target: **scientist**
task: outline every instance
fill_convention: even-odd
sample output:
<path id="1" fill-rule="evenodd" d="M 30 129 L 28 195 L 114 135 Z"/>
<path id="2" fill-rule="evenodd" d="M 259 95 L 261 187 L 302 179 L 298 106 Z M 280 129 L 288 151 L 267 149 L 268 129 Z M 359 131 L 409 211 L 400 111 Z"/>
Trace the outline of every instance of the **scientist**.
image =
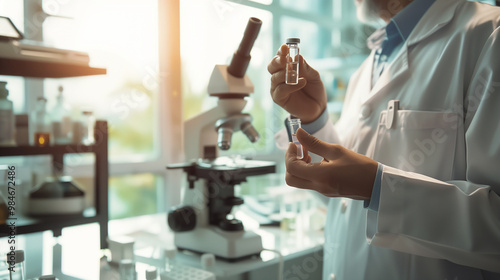
<path id="1" fill-rule="evenodd" d="M 356 0 L 359 18 L 365 20 L 382 19 L 387 25 L 374 33 L 367 41 L 372 52 L 350 79 L 341 117 L 334 126 L 328 121 L 325 90 L 318 73 L 300 57 L 299 85 L 285 85 L 285 57 L 289 49 L 283 44 L 267 67 L 271 75 L 271 94 L 274 102 L 305 123 L 297 135 L 305 150 L 305 159 L 297 159 L 297 147 L 289 142 L 285 131 L 276 134 L 277 143 L 286 146 L 286 181 L 288 185 L 320 192 L 328 203 L 323 262 L 323 279 L 441 279 L 500 279 L 500 7 L 462 0 Z M 288 275 L 288 279 L 305 279 L 302 274 Z"/>

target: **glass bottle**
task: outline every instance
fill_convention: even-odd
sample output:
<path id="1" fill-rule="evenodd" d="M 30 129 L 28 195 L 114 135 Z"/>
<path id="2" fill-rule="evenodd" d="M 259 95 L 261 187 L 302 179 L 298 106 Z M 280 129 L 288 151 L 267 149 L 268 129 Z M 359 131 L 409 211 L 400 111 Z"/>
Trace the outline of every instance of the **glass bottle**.
<path id="1" fill-rule="evenodd" d="M 7 82 L 0 82 L 0 145 L 4 146 L 6 145 L 10 146 L 15 144 L 14 134 L 15 120 L 13 112 L 13 105 L 12 101 L 7 99 L 9 92 L 6 87 Z"/>
<path id="2" fill-rule="evenodd" d="M 57 144 L 68 144 L 70 141 L 70 133 L 72 129 L 71 116 L 70 106 L 66 104 L 64 100 L 63 87 L 59 85 L 59 92 L 57 96 L 56 103 L 52 111 L 51 118 L 52 116 L 52 126 L 54 137 L 54 142 Z"/>
<path id="3" fill-rule="evenodd" d="M 17 250 L 13 252 L 15 253 L 14 254 L 8 253 L 7 256 L 7 262 L 9 263 L 10 267 L 10 279 L 8 280 L 24 280 L 25 278 L 25 266 L 24 251 L 22 250 Z"/>
<path id="4" fill-rule="evenodd" d="M 286 84 L 294 85 L 298 84 L 299 72 L 299 49 L 298 45 L 300 42 L 300 38 L 288 38 L 286 42 L 289 49 L 286 59 L 287 59 L 286 68 L 286 81 L 285 79 Z"/>
<path id="5" fill-rule="evenodd" d="M 31 122 L 30 126 L 32 127 L 33 143 L 36 146 L 43 147 L 51 145 L 51 134 L 52 134 L 50 117 L 47 111 L 46 112 L 46 107 L 47 99 L 43 98 L 44 97 L 39 97 L 37 101 L 36 107 L 35 111 L 31 114 Z"/>

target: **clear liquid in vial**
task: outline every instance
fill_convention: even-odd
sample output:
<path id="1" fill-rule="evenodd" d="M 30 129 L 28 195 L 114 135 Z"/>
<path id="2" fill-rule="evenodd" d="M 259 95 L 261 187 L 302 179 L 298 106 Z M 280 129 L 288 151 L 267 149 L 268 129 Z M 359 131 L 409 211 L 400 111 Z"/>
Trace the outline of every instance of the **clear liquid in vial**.
<path id="1" fill-rule="evenodd" d="M 288 62 L 286 66 L 286 84 L 289 84 L 294 85 L 298 83 L 298 61 L 294 61 L 296 62 Z"/>
<path id="2" fill-rule="evenodd" d="M 297 158 L 302 159 L 303 157 L 303 151 L 301 143 L 299 142 L 295 134 L 293 134 L 292 137 L 292 141 L 297 147 Z"/>

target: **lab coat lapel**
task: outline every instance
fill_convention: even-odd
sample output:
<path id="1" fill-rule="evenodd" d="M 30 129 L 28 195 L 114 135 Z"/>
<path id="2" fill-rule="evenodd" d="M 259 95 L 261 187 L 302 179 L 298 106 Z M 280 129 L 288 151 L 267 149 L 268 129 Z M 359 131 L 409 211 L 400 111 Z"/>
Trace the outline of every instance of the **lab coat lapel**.
<path id="1" fill-rule="evenodd" d="M 430 36 L 448 24 L 454 16 L 456 8 L 459 4 L 465 0 L 437 0 L 430 8 L 435 12 L 431 13 L 425 13 L 412 32 L 399 53 L 394 60 L 383 72 L 371 90 L 369 90 L 370 94 L 364 98 L 364 103 L 367 103 L 379 98 L 385 93 L 391 91 L 386 89 L 390 84 L 403 74 L 408 71 L 409 67 L 408 63 L 408 53 L 409 49 Z M 370 75 L 368 79 L 365 80 L 371 81 L 371 75 L 374 64 L 373 59 L 374 54 L 373 51 L 369 58 L 370 61 L 369 66 L 365 71 L 364 75 Z M 432 16 L 440 13 L 439 19 Z"/>

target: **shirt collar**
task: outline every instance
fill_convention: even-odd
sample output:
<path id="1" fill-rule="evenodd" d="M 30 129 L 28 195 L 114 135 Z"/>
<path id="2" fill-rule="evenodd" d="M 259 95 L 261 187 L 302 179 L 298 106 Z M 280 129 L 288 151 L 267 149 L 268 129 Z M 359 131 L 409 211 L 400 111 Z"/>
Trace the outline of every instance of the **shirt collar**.
<path id="1" fill-rule="evenodd" d="M 391 19 L 388 25 L 377 30 L 367 39 L 367 44 L 370 49 L 379 49 L 384 38 L 389 37 L 399 36 L 403 42 L 407 40 L 410 34 L 424 14 L 436 0 L 414 0 Z"/>

